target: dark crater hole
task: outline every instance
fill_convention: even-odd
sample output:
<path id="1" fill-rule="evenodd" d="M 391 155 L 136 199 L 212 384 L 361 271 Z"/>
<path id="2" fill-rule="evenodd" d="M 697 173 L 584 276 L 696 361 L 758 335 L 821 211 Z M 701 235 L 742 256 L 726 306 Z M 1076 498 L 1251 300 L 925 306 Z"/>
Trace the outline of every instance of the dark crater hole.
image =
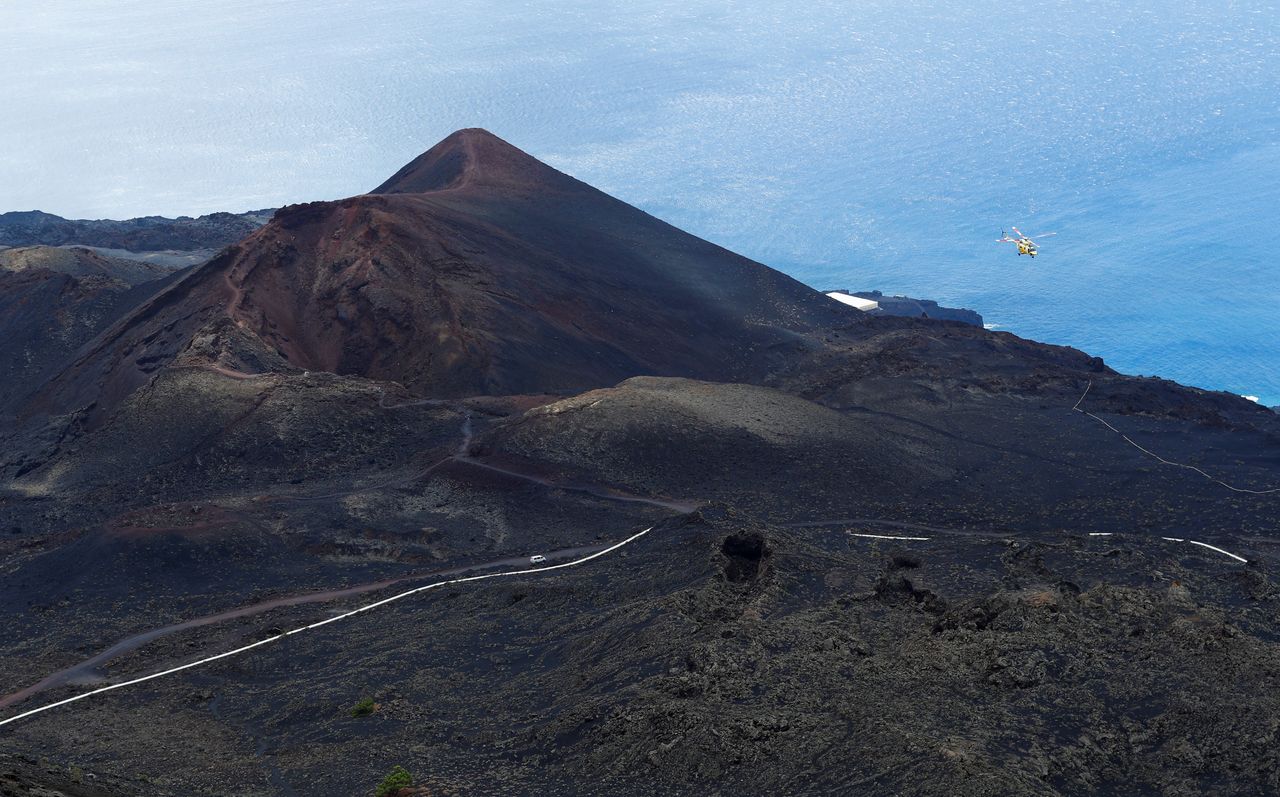
<path id="1" fill-rule="evenodd" d="M 765 538 L 757 533 L 736 533 L 725 537 L 720 550 L 727 559 L 724 568 L 725 575 L 728 581 L 736 583 L 750 582 L 758 578 L 771 552 Z"/>

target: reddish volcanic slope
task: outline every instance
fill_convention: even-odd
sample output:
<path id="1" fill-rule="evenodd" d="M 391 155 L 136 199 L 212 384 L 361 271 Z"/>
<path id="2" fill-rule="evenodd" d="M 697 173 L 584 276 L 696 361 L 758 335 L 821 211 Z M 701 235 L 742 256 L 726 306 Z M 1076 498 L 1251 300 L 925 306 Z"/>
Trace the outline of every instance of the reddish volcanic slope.
<path id="1" fill-rule="evenodd" d="M 443 396 L 579 391 L 642 374 L 689 376 L 713 380 L 745 379 L 811 345 L 810 332 L 859 316 L 787 276 L 683 232 L 557 171 L 483 130 L 464 130 L 451 135 L 367 196 L 286 207 L 267 225 L 146 304 L 110 331 L 44 391 L 37 410 L 68 411 L 98 401 L 98 410 L 115 402 L 169 363 L 203 361 L 246 371 L 287 368 L 322 370 L 400 382 L 424 394 Z"/>

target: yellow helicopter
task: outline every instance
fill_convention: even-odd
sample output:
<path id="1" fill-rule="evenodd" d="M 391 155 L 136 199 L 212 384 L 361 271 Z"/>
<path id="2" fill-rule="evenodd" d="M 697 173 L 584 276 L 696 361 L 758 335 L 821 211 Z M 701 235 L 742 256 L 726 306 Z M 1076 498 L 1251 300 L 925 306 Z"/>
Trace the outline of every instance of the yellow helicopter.
<path id="1" fill-rule="evenodd" d="M 1017 247 L 1019 256 L 1024 255 L 1029 255 L 1032 259 L 1036 256 L 1039 250 L 1038 244 L 1029 236 L 1022 233 L 1015 227 L 1012 228 L 1015 237 L 1010 236 L 1002 230 L 1002 237 L 996 242 L 1009 243 L 1014 243 Z M 1042 238 L 1048 237 L 1058 234 L 1055 232 L 1041 234 L 1035 237 Z"/>

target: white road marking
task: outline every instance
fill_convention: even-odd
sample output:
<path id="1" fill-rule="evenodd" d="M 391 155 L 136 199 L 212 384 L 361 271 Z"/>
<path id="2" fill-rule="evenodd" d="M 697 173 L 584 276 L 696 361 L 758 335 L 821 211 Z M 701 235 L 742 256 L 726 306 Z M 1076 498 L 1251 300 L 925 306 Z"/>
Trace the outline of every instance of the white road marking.
<path id="1" fill-rule="evenodd" d="M 1182 538 L 1166 537 L 1161 537 L 1162 540 L 1194 544 L 1221 553 L 1242 563 L 1248 563 L 1247 559 L 1216 546 L 1199 541 Z M 917 541 L 927 541 L 933 539 L 929 537 L 881 535 L 851 532 L 845 532 L 851 536 L 864 538 L 894 540 Z M 1110 532 L 1090 532 L 1087 536 L 1100 537 L 1115 536 Z"/>
<path id="2" fill-rule="evenodd" d="M 1183 542 L 1207 548 L 1225 555 L 1243 563 L 1248 563 L 1248 560 L 1242 557 L 1218 547 L 1199 541 L 1181 538 L 1165 537 L 1161 538 L 1165 540 L 1179 542 Z"/>
<path id="3" fill-rule="evenodd" d="M 1218 547 L 1204 542 L 1184 538 L 1166 537 L 1161 537 L 1162 540 L 1191 544 L 1203 547 L 1225 555 L 1242 563 L 1248 563 L 1247 559 Z M 1088 536 L 1095 537 L 1114 536 L 1114 533 L 1104 532 L 1091 532 Z"/>
<path id="4" fill-rule="evenodd" d="M 239 647 L 229 651 L 158 672 L 96 689 L 15 715 L 0 721 L 0 726 L 64 705 L 106 692 L 148 681 L 230 657 L 302 632 L 320 627 L 370 610 L 427 590 L 447 585 L 504 577 L 534 574 L 576 566 L 610 553 L 640 538 L 652 530 L 652 526 L 611 546 L 573 561 L 542 567 L 500 572 L 446 580 L 414 588 L 335 616 Z"/>
<path id="5" fill-rule="evenodd" d="M 1280 493 L 1280 488 L 1257 490 L 1237 487 L 1218 479 L 1201 469 L 1195 466 L 1167 460 L 1142 446 L 1134 441 L 1122 432 L 1100 417 L 1080 408 L 1081 404 L 1093 385 L 1090 380 L 1084 392 L 1072 409 L 1096 420 L 1118 435 L 1134 447 L 1163 464 L 1189 469 L 1198 473 L 1206 478 L 1223 486 L 1232 491 L 1257 495 Z"/>

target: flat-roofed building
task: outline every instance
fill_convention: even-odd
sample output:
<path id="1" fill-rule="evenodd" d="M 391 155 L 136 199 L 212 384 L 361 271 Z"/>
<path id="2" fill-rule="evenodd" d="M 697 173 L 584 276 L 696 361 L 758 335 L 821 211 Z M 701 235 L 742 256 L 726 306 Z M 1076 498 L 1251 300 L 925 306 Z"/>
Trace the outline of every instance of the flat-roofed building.
<path id="1" fill-rule="evenodd" d="M 862 311 L 867 312 L 878 309 L 879 305 L 876 301 L 855 296 L 839 291 L 825 293 L 828 297 Z"/>

